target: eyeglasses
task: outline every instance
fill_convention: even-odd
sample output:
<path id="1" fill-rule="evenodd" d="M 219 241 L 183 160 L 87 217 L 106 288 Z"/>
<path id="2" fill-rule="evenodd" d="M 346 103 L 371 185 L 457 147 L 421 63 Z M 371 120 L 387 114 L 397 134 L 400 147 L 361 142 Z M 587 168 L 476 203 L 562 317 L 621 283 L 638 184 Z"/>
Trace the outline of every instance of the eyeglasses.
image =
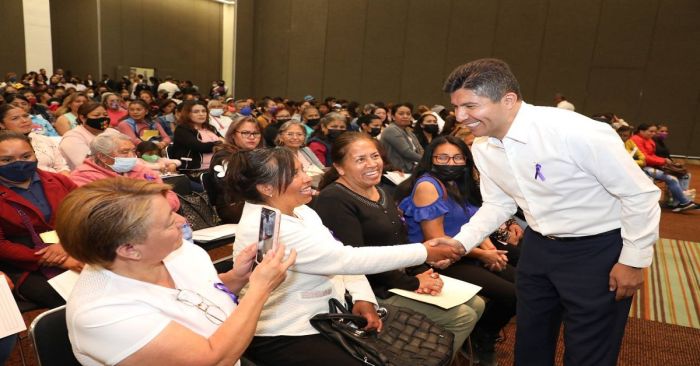
<path id="1" fill-rule="evenodd" d="M 260 132 L 244 131 L 236 131 L 234 132 L 238 133 L 245 138 L 258 138 L 261 134 Z"/>
<path id="2" fill-rule="evenodd" d="M 176 300 L 190 306 L 196 307 L 203 312 L 208 320 L 215 325 L 219 325 L 223 323 L 227 317 L 226 313 L 220 307 L 196 292 L 185 289 L 179 289 Z"/>
<path id="3" fill-rule="evenodd" d="M 434 162 L 441 164 L 447 164 L 452 160 L 455 164 L 459 165 L 464 164 L 466 163 L 466 159 L 464 155 L 460 154 L 457 154 L 453 156 L 450 156 L 446 154 L 437 154 L 439 155 L 434 155 L 433 158 Z"/>

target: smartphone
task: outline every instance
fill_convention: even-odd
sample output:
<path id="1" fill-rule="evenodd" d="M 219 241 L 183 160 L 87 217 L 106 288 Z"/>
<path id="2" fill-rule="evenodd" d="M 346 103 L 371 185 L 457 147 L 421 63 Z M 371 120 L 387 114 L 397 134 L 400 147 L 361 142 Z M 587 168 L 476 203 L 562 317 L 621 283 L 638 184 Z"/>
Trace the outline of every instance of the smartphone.
<path id="1" fill-rule="evenodd" d="M 277 247 L 279 235 L 279 230 L 281 215 L 280 211 L 276 209 L 264 206 L 262 206 L 261 209 L 257 250 L 253 268 L 263 260 L 265 254 L 270 250 L 275 250 Z"/>

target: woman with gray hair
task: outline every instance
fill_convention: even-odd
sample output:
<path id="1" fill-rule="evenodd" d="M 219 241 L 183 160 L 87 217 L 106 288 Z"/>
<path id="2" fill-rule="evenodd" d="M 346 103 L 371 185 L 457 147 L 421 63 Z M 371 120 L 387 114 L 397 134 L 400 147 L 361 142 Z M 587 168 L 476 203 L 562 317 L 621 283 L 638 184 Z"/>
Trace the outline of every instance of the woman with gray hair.
<path id="1" fill-rule="evenodd" d="M 317 188 L 326 169 L 310 148 L 304 145 L 306 138 L 306 131 L 303 124 L 299 121 L 291 120 L 281 125 L 278 132 L 275 142 L 277 146 L 283 146 L 289 149 L 295 154 L 297 159 L 301 162 L 303 169 L 307 175 L 312 178 L 312 186 Z"/>
<path id="2" fill-rule="evenodd" d="M 138 163 L 135 147 L 128 136 L 120 133 L 104 134 L 96 136 L 90 143 L 91 156 L 87 159 L 71 173 L 70 177 L 79 187 L 97 180 L 119 176 L 149 181 L 157 183 L 163 183 L 160 174 Z M 173 211 L 179 210 L 180 204 L 177 196 L 173 191 L 168 191 L 166 197 Z"/>

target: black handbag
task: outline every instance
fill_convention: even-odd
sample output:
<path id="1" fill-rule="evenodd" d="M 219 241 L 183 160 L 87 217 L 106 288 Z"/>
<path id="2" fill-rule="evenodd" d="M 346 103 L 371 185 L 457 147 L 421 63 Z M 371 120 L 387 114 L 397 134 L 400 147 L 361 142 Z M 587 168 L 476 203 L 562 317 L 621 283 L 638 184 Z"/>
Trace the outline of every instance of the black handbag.
<path id="1" fill-rule="evenodd" d="M 452 359 L 453 334 L 437 325 L 423 314 L 407 308 L 388 305 L 378 311 L 383 323 L 383 329 L 381 333 L 363 330 L 367 323 L 365 318 L 351 313 L 336 299 L 329 299 L 329 313 L 316 315 L 310 319 L 311 325 L 322 334 L 332 341 L 340 346 L 357 359 L 368 365 L 381 366 L 403 366 L 407 365 L 426 366 L 436 366 L 449 365 Z"/>
<path id="2" fill-rule="evenodd" d="M 177 194 L 180 201 L 180 208 L 177 213 L 184 217 L 185 217 L 193 231 L 215 226 L 219 224 L 219 219 L 214 209 L 208 201 L 206 194 L 197 192 L 193 192 L 188 195 L 183 195 Z"/>

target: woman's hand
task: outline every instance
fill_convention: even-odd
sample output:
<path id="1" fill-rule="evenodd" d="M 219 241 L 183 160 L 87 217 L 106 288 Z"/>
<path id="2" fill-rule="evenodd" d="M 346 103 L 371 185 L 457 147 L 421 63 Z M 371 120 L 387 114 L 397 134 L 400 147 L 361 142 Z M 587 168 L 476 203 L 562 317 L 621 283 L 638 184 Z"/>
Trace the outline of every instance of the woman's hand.
<path id="1" fill-rule="evenodd" d="M 286 279 L 286 272 L 289 267 L 294 264 L 297 255 L 296 250 L 292 249 L 288 257 L 284 259 L 285 246 L 280 243 L 277 249 L 268 251 L 263 260 L 255 269 L 250 276 L 250 283 L 251 287 L 256 286 L 263 286 L 269 293 L 273 290 Z"/>
<path id="2" fill-rule="evenodd" d="M 252 243 L 243 249 L 237 256 L 234 261 L 233 269 L 229 273 L 236 278 L 234 280 L 242 280 L 246 282 L 252 272 L 251 270 L 256 256 L 257 250 L 257 243 Z"/>
<path id="3" fill-rule="evenodd" d="M 428 294 L 434 296 L 438 295 L 441 291 L 444 284 L 442 280 L 439 278 L 439 274 L 434 272 L 432 268 L 422 273 L 415 276 L 419 281 L 419 288 L 414 292 L 421 294 Z"/>
<path id="4" fill-rule="evenodd" d="M 375 308 L 374 304 L 366 301 L 359 300 L 354 303 L 352 310 L 352 313 L 363 317 L 367 320 L 367 325 L 362 329 L 367 331 L 374 330 L 378 332 L 382 332 L 383 325 L 382 321 L 379 317 Z"/>
<path id="5" fill-rule="evenodd" d="M 482 250 L 479 260 L 483 262 L 487 268 L 493 271 L 499 271 L 505 268 L 507 264 L 508 260 L 507 255 L 506 257 L 507 251 L 502 250 L 491 249 L 487 250 Z"/>
<path id="6" fill-rule="evenodd" d="M 59 266 L 67 270 L 72 270 L 79 273 L 83 270 L 84 265 L 85 264 L 71 257 L 69 257 Z"/>
<path id="7" fill-rule="evenodd" d="M 46 247 L 35 252 L 35 255 L 41 256 L 38 261 L 39 264 L 43 266 L 58 266 L 68 259 L 68 255 L 67 254 L 59 243 L 55 243 Z"/>
<path id="8" fill-rule="evenodd" d="M 516 223 L 512 223 L 514 224 L 509 225 L 507 231 L 508 229 L 509 235 L 508 239 L 506 242 L 509 244 L 514 245 L 518 245 L 524 233 L 523 229 Z"/>

